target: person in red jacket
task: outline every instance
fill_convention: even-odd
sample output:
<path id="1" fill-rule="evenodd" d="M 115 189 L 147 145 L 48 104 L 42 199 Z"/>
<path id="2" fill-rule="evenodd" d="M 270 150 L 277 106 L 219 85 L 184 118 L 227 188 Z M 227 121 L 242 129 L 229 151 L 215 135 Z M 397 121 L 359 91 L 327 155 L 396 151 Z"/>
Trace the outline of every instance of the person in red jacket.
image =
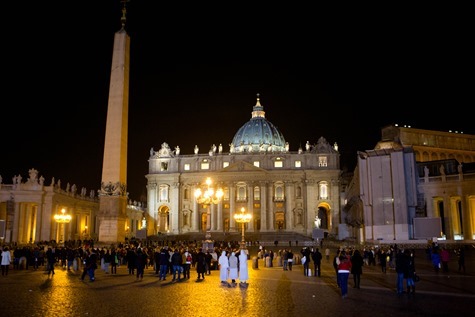
<path id="1" fill-rule="evenodd" d="M 338 278 L 340 286 L 342 298 L 346 298 L 348 293 L 348 280 L 352 265 L 350 257 L 346 254 L 345 250 L 341 251 L 340 256 L 336 259 L 338 270 Z"/>

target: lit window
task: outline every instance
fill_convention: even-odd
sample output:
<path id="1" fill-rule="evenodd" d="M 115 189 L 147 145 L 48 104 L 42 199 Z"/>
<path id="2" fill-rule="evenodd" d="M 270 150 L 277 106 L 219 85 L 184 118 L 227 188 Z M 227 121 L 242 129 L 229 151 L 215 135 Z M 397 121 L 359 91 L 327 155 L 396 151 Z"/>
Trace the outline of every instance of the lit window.
<path id="1" fill-rule="evenodd" d="M 326 156 L 322 156 L 320 157 L 319 158 L 319 166 L 322 167 L 327 167 L 328 165 L 327 161 L 327 157 Z"/>
<path id="2" fill-rule="evenodd" d="M 185 171 L 189 171 L 191 168 L 190 164 L 186 163 L 188 164 L 184 164 L 184 169 Z"/>
<path id="3" fill-rule="evenodd" d="M 328 184 L 325 182 L 321 182 L 319 185 L 319 195 L 320 199 L 328 199 Z"/>
<path id="4" fill-rule="evenodd" d="M 162 202 L 167 202 L 168 200 L 168 195 L 169 189 L 168 185 L 160 185 L 159 190 L 159 200 Z"/>
<path id="5" fill-rule="evenodd" d="M 209 161 L 206 159 L 204 159 L 201 163 L 201 169 L 204 170 L 208 170 L 209 168 Z"/>
<path id="6" fill-rule="evenodd" d="M 247 188 L 245 183 L 239 183 L 235 186 L 237 186 L 237 201 L 246 201 L 247 199 Z"/>
<path id="7" fill-rule="evenodd" d="M 253 164 L 255 167 L 260 167 L 260 162 L 258 161 L 254 161 Z"/>
<path id="8" fill-rule="evenodd" d="M 280 157 L 279 157 L 275 159 L 274 163 L 274 167 L 284 167 L 284 161 L 283 163 Z"/>
<path id="9" fill-rule="evenodd" d="M 283 201 L 284 199 L 284 187 L 283 183 L 280 182 L 275 184 L 274 193 L 274 197 L 275 201 Z"/>
<path id="10" fill-rule="evenodd" d="M 229 162 L 223 162 L 223 168 L 225 168 L 229 166 Z"/>
<path id="11" fill-rule="evenodd" d="M 260 190 L 259 186 L 255 186 L 254 189 L 254 200 L 260 200 Z"/>
<path id="12" fill-rule="evenodd" d="M 299 161 L 295 161 L 295 167 L 297 168 L 301 168 L 301 161 L 297 160 Z"/>

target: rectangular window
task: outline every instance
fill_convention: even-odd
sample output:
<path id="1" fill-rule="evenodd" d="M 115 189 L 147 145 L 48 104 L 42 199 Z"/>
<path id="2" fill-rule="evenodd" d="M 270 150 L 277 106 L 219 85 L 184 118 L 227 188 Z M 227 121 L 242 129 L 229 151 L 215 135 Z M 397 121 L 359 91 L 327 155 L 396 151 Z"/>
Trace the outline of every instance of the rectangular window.
<path id="1" fill-rule="evenodd" d="M 283 166 L 283 162 L 281 161 L 275 161 L 274 163 L 274 167 L 277 168 L 282 168 Z"/>
<path id="2" fill-rule="evenodd" d="M 202 162 L 201 165 L 201 169 L 204 170 L 208 170 L 209 168 L 209 162 Z"/>
<path id="3" fill-rule="evenodd" d="M 260 162 L 258 161 L 254 161 L 253 164 L 255 167 L 260 167 Z"/>
<path id="4" fill-rule="evenodd" d="M 301 161 L 299 160 L 297 161 L 295 161 L 295 167 L 297 168 L 301 168 Z"/>
<path id="5" fill-rule="evenodd" d="M 259 186 L 255 186 L 254 189 L 254 200 L 260 200 L 260 190 Z"/>
<path id="6" fill-rule="evenodd" d="M 327 167 L 328 165 L 327 161 L 327 157 L 326 156 L 322 156 L 320 157 L 319 158 L 319 166 L 322 167 Z"/>
<path id="7" fill-rule="evenodd" d="M 223 162 L 223 168 L 225 168 L 229 166 L 229 162 Z"/>
<path id="8" fill-rule="evenodd" d="M 191 167 L 190 168 L 190 164 L 186 163 L 188 164 L 184 164 L 184 169 L 185 171 L 189 171 Z"/>

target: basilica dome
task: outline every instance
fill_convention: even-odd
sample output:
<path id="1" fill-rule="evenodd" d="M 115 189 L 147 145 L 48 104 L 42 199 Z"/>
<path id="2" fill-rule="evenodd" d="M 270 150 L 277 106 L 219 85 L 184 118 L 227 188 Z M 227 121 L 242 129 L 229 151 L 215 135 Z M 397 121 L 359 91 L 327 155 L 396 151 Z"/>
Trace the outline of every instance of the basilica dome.
<path id="1" fill-rule="evenodd" d="M 288 148 L 289 146 L 281 132 L 270 122 L 265 118 L 265 114 L 258 95 L 256 104 L 253 108 L 251 119 L 240 128 L 235 135 L 231 144 L 230 153 L 269 152 L 288 152 Z"/>

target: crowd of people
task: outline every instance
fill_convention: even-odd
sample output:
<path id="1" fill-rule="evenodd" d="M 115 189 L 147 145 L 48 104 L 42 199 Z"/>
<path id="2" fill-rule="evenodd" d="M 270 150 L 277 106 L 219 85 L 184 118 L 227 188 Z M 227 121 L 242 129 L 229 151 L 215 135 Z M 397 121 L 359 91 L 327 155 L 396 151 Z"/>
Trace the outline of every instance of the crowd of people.
<path id="1" fill-rule="evenodd" d="M 3 245 L 1 252 L 1 270 L 3 276 L 7 276 L 11 265 L 16 269 L 28 269 L 31 265 L 35 271 L 42 266 L 48 275 L 55 275 L 55 265 L 68 270 L 82 270 L 81 280 L 95 281 L 95 271 L 100 268 L 107 274 L 117 274 L 117 267 L 124 265 L 129 273 L 138 280 L 143 280 L 145 269 L 152 268 L 161 282 L 169 278 L 174 282 L 192 278 L 192 272 L 196 272 L 196 280 L 204 280 L 206 275 L 210 275 L 212 270 L 219 270 L 220 282 L 228 286 L 236 285 L 238 279 L 241 286 L 245 286 L 249 280 L 248 265 L 249 254 L 247 249 L 242 250 L 237 242 L 217 242 L 213 248 L 204 250 L 197 242 L 185 241 L 159 245 L 149 245 L 135 242 L 108 247 L 95 247 L 92 242 L 85 241 L 81 246 L 67 244 L 59 246 L 54 243 L 37 244 L 20 247 Z M 360 250 L 354 247 L 340 248 L 336 251 L 333 261 L 337 285 L 340 289 L 342 298 L 346 298 L 348 294 L 349 275 L 352 274 L 353 288 L 359 289 L 364 267 L 380 265 L 382 274 L 387 274 L 387 268 L 394 270 L 396 274 L 396 294 L 415 294 L 416 276 L 414 250 L 400 248 L 396 245 L 385 247 L 371 247 Z M 264 266 L 272 267 L 276 255 L 284 271 L 292 271 L 295 264 L 302 264 L 304 276 L 321 277 L 321 264 L 323 256 L 318 247 L 304 247 L 294 253 L 291 247 L 275 251 L 259 247 L 258 257 L 264 260 Z M 449 272 L 449 263 L 452 256 L 457 256 L 458 272 L 465 274 L 465 257 L 463 248 L 457 248 L 451 252 L 445 246 L 439 247 L 438 243 L 431 243 L 426 250 L 427 260 L 431 262 L 435 272 Z M 324 250 L 326 262 L 330 262 L 330 248 Z"/>
<path id="2" fill-rule="evenodd" d="M 28 269 L 32 266 L 35 271 L 42 267 L 48 275 L 54 275 L 57 266 L 70 270 L 82 270 L 81 280 L 88 278 L 91 282 L 95 281 L 95 273 L 97 269 L 101 269 L 107 274 L 117 274 L 117 267 L 122 265 L 126 267 L 129 275 L 133 275 L 138 280 L 143 280 L 145 269 L 152 268 L 161 281 L 165 281 L 169 276 L 173 282 L 192 278 L 191 272 L 196 271 L 196 280 L 204 280 L 206 275 L 210 275 L 212 270 L 227 268 L 227 275 L 225 281 L 229 278 L 233 284 L 238 277 L 241 284 L 245 284 L 249 278 L 247 271 L 248 254 L 240 250 L 238 243 L 220 242 L 214 248 L 205 250 L 194 241 L 183 241 L 159 245 L 143 244 L 135 241 L 125 244 L 119 244 L 115 247 L 96 247 L 91 243 L 86 242 L 81 245 L 72 244 L 58 245 L 53 241 L 48 243 L 9 248 L 6 244 L 1 251 L 2 258 L 1 263 L 2 275 L 7 276 L 10 266 L 14 269 Z M 218 259 L 218 253 L 226 252 L 227 264 L 221 264 L 222 258 Z"/>

